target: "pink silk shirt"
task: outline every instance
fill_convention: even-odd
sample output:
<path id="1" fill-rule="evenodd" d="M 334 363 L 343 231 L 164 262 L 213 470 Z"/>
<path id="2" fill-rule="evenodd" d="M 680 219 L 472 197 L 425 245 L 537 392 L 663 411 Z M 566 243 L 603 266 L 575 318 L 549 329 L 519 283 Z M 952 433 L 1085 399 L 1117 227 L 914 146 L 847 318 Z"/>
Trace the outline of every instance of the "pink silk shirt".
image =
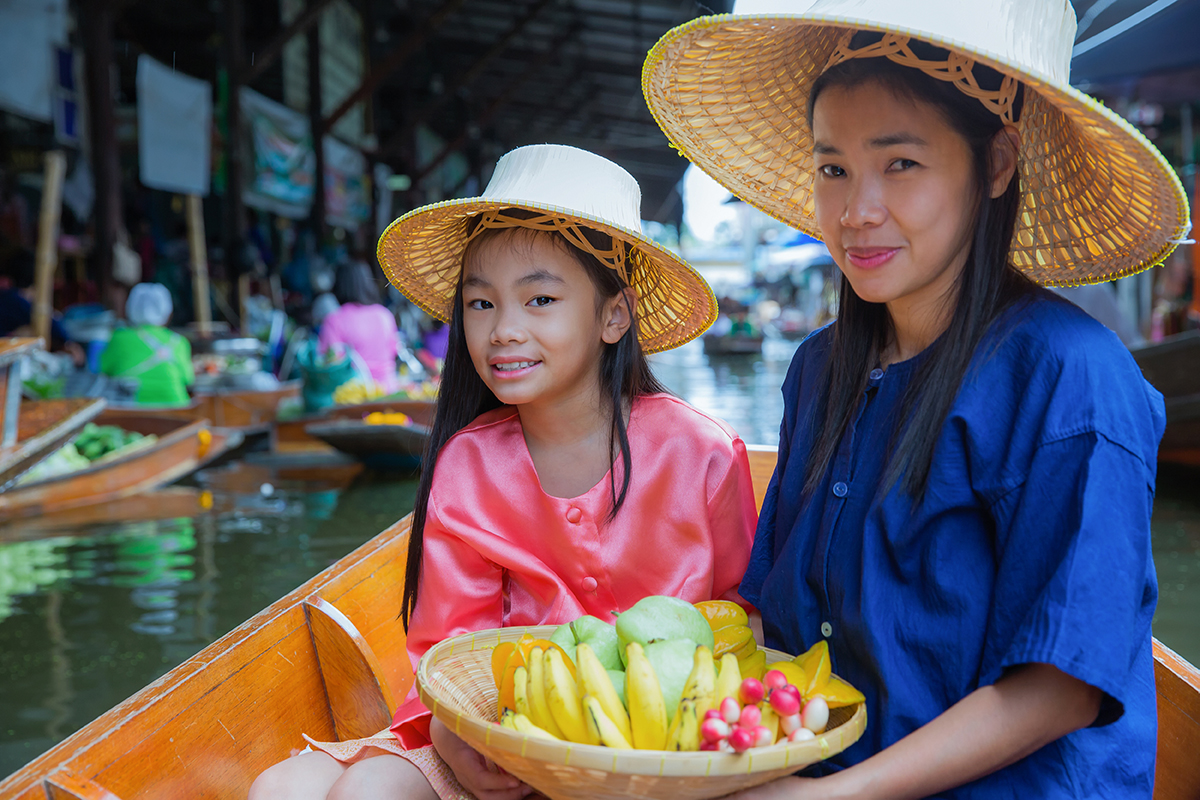
<path id="1" fill-rule="evenodd" d="M 745 603 L 736 592 L 749 560 L 757 518 L 745 443 L 726 425 L 668 394 L 639 397 L 633 403 L 628 431 L 633 473 L 626 500 L 614 521 L 606 521 L 612 502 L 609 473 L 586 494 L 566 500 L 543 492 L 515 408 L 504 407 L 482 415 L 448 441 L 438 457 L 428 507 L 418 600 L 408 631 L 407 647 L 414 671 L 421 656 L 438 641 L 466 632 L 499 627 L 566 623 L 586 614 L 608 620 L 648 595 L 670 595 L 692 602 L 720 598 Z M 429 715 L 413 688 L 395 716 L 392 730 L 410 750 L 428 743 Z M 619 458 L 615 465 L 619 490 L 624 469 Z"/>
<path id="2" fill-rule="evenodd" d="M 396 362 L 398 351 L 398 332 L 396 322 L 390 311 L 382 305 L 361 305 L 348 302 L 326 316 L 321 325 L 319 341 L 321 353 L 338 342 L 350 346 L 363 358 L 375 382 L 383 386 L 385 391 L 391 393 L 400 389 Z"/>

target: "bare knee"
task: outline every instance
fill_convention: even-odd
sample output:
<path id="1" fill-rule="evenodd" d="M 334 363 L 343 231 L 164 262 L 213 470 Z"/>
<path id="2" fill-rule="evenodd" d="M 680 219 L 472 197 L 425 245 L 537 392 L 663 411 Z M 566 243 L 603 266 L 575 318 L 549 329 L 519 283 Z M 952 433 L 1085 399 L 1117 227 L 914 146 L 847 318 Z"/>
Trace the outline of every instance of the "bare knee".
<path id="1" fill-rule="evenodd" d="M 278 763 L 264 771 L 256 778 L 249 791 L 248 800 L 324 800 L 340 776 L 347 771 L 347 767 L 325 753 L 311 752 L 299 755 Z"/>
<path id="2" fill-rule="evenodd" d="M 349 767 L 336 781 L 328 794 L 328 800 L 359 800 L 363 798 L 392 796 L 409 800 L 437 800 L 437 796 L 422 772 L 408 760 L 391 754 L 381 754 L 358 762 Z"/>

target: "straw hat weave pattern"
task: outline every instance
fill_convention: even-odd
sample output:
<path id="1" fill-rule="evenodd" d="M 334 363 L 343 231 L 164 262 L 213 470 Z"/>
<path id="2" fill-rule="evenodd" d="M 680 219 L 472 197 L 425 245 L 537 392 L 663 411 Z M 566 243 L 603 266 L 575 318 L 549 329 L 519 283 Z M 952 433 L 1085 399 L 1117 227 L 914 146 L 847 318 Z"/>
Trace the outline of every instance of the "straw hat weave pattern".
<path id="1" fill-rule="evenodd" d="M 636 293 L 638 334 L 645 352 L 652 353 L 677 347 L 700 335 L 715 321 L 718 306 L 710 288 L 693 267 L 640 232 L 640 190 L 634 178 L 613 162 L 586 151 L 561 145 L 533 145 L 513 150 L 500 159 L 481 197 L 435 203 L 407 213 L 387 227 L 378 244 L 378 259 L 390 281 L 413 302 L 434 317 L 449 323 L 468 240 L 485 228 L 520 227 L 557 232 L 616 271 Z M 614 248 L 598 251 L 579 231 L 582 226 L 613 236 Z M 535 213 L 530 220 L 504 216 L 505 208 Z M 471 218 L 482 216 L 481 227 L 468 233 Z"/>
<path id="2" fill-rule="evenodd" d="M 667 33 L 650 52 L 643 68 L 643 92 L 653 115 L 675 147 L 734 194 L 773 217 L 820 239 L 813 205 L 813 141 L 805 116 L 812 84 L 857 30 L 884 32 L 895 43 L 911 37 L 951 51 L 941 79 L 961 78 L 963 56 L 1025 84 L 1024 104 L 1017 124 L 1022 142 L 1019 172 L 1023 199 L 1010 254 L 1014 265 L 1044 285 L 1077 285 L 1111 280 L 1158 264 L 1184 239 L 1190 226 L 1186 196 L 1176 174 L 1157 149 L 1124 119 L 1066 83 L 1076 20 L 1066 0 L 962 3 L 958 0 L 819 0 L 807 13 L 795 16 L 698 18 Z M 983 98 L 998 114 L 1006 112 L 1003 97 Z"/>

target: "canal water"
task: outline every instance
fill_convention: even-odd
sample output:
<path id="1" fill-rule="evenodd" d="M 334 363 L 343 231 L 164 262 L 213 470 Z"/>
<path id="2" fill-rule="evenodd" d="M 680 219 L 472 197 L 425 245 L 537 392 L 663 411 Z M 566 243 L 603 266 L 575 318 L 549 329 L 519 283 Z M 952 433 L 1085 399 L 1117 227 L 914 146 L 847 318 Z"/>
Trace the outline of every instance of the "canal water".
<path id="1" fill-rule="evenodd" d="M 414 476 L 338 470 L 315 480 L 285 479 L 267 469 L 242 462 L 201 473 L 186 487 L 171 490 L 188 510 L 181 516 L 148 521 L 145 507 L 130 512 L 138 518 L 77 527 L 44 519 L 0 529 L 0 777 L 8 774 L 161 675 L 364 542 L 411 509 L 415 492 Z M 706 357 L 698 342 L 652 358 L 656 371 L 670 389 L 702 409 L 727 420 L 748 442 L 776 444 L 782 408 L 780 389 L 795 343 L 768 339 L 762 357 Z M 1200 471 L 1161 469 L 1153 521 L 1154 549 L 1161 594 L 1154 627 L 1157 636 L 1193 663 L 1200 659 Z"/>

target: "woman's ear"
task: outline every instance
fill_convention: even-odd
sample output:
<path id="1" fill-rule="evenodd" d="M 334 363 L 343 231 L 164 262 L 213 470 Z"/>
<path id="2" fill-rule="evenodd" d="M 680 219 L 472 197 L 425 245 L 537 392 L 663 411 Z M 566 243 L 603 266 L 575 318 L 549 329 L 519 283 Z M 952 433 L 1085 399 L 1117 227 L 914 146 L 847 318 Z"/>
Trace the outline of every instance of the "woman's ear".
<path id="1" fill-rule="evenodd" d="M 999 197 L 1006 191 L 1016 172 L 1020 149 L 1020 134 L 1016 127 L 1010 124 L 1006 126 L 993 137 L 990 146 L 991 180 L 990 197 L 994 199 Z"/>
<path id="2" fill-rule="evenodd" d="M 632 309 L 636 307 L 637 297 L 636 292 L 631 288 L 627 287 L 619 293 L 608 299 L 604 305 L 602 320 L 602 341 L 608 344 L 614 344 L 620 340 L 630 328 L 632 324 Z"/>

